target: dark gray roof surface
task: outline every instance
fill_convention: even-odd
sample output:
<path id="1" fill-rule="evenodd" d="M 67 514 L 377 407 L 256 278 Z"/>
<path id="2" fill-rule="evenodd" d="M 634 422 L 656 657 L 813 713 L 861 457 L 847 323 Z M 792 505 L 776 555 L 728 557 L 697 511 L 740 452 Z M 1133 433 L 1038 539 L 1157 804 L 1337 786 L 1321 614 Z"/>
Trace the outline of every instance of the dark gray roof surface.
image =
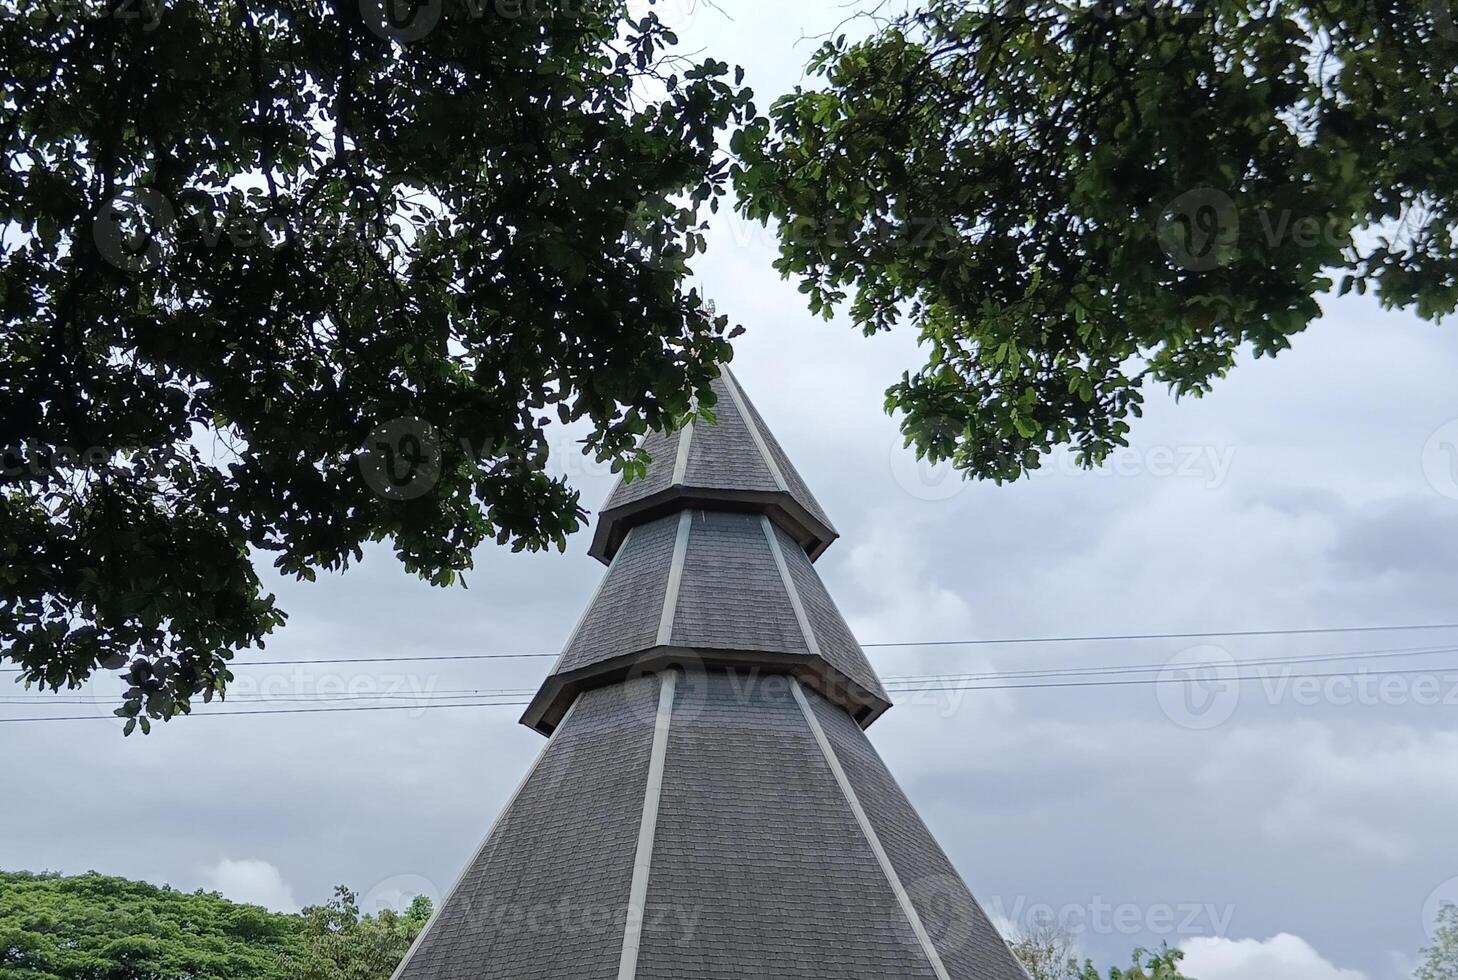
<path id="1" fill-rule="evenodd" d="M 669 433 L 650 432 L 643 440 L 642 447 L 652 458 L 653 463 L 643 477 L 630 481 L 618 481 L 602 508 L 618 507 L 666 489 L 670 484 L 677 447 L 682 433 Z"/>
<path id="2" fill-rule="evenodd" d="M 758 514 L 689 509 L 634 527 L 603 577 L 603 583 L 525 717 L 529 725 L 547 731 L 581 684 L 612 682 L 622 675 L 625 659 L 655 651 L 675 651 L 705 664 L 723 663 L 719 655 L 767 654 L 800 662 L 806 671 L 826 673 L 839 700 L 865 708 L 859 715 L 867 725 L 889 705 L 889 696 L 829 595 L 810 560 L 789 535 Z M 681 562 L 675 556 L 680 532 L 684 539 Z M 767 532 L 772 532 L 779 551 L 778 560 Z M 680 515 L 690 515 L 681 533 Z M 666 618 L 664 609 L 670 598 L 673 604 Z"/>
<path id="3" fill-rule="evenodd" d="M 601 587 L 589 606 L 552 673 L 561 673 L 655 645 L 672 558 L 678 520 L 675 514 L 635 528 L 605 573 Z"/>
<path id="4" fill-rule="evenodd" d="M 714 980 L 776 978 L 787 980 L 1027 980 L 1012 955 L 886 769 L 861 728 L 889 706 L 885 691 L 811 562 L 835 534 L 781 450 L 727 375 L 717 383 L 721 427 L 660 439 L 648 480 L 616 489 L 596 543 L 611 566 L 523 721 L 553 738 L 399 970 L 394 980 Z M 719 496 L 673 482 L 733 483 Z"/>
<path id="5" fill-rule="evenodd" d="M 400 971 L 395 980 L 576 980 L 721 980 L 725 978 L 783 978 L 787 980 L 1026 980 L 1012 956 L 890 776 L 865 734 L 843 710 L 781 673 L 709 671 L 674 675 L 674 690 L 660 719 L 657 674 L 583 693 Z M 629 913 L 636 866 L 643 885 L 641 919 Z"/>
<path id="6" fill-rule="evenodd" d="M 564 978 L 616 978 L 622 941 L 624 908 L 642 812 L 659 680 L 648 677 L 584 694 L 490 834 L 396 976 L 398 980 L 560 980 Z"/>
<path id="7" fill-rule="evenodd" d="M 693 511 L 671 641 L 684 647 L 780 651 L 808 655 L 809 651 L 764 534 L 761 517 L 751 514 Z"/>
<path id="8" fill-rule="evenodd" d="M 865 734 L 843 711 L 812 693 L 808 696 L 825 732 L 848 775 L 858 799 L 876 827 L 880 839 L 952 978 L 977 977 L 981 980 L 1028 980 L 1026 974 L 899 786 Z"/>
<path id="9" fill-rule="evenodd" d="M 835 604 L 818 573 L 803 552 L 799 551 L 782 531 L 777 531 L 788 572 L 799 596 L 822 655 L 835 667 L 880 697 L 888 697 L 877 675 Z"/>
<path id="10" fill-rule="evenodd" d="M 638 980 L 719 980 L 723 978 L 935 978 L 931 969 L 815 743 L 784 676 L 732 679 L 714 672 L 699 690 L 686 681 L 670 728 L 648 897 L 650 907 L 675 911 L 678 927 L 644 933 L 637 968 Z"/>
<path id="11" fill-rule="evenodd" d="M 826 514 L 726 367 L 712 385 L 716 398 L 713 424 L 702 419 L 669 436 L 654 433 L 646 437 L 642 446 L 653 459 L 645 476 L 630 482 L 619 481 L 604 503 L 589 552 L 605 561 L 611 560 L 628 528 L 656 518 L 666 511 L 686 508 L 744 510 L 765 514 L 792 532 L 798 547 L 817 557 L 837 535 Z"/>
<path id="12" fill-rule="evenodd" d="M 812 514 L 829 526 L 831 522 L 764 421 L 755 405 L 745 396 L 735 377 L 726 368 L 725 372 L 745 403 L 746 410 L 764 441 L 770 456 L 775 462 L 789 493 L 807 507 Z"/>
<path id="13" fill-rule="evenodd" d="M 712 384 L 718 399 L 713 408 L 715 424 L 700 421 L 695 424 L 689 440 L 688 462 L 683 482 L 690 486 L 715 487 L 725 486 L 772 491 L 781 489 L 747 423 L 729 392 L 726 371 Z"/>

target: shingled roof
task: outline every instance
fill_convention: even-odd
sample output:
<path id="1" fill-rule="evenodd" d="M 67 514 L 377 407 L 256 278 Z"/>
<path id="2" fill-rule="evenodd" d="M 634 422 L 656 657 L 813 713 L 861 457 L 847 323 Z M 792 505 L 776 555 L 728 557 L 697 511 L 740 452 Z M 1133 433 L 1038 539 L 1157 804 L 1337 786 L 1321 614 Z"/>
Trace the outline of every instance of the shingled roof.
<path id="1" fill-rule="evenodd" d="M 767 515 L 814 560 L 839 536 L 753 405 L 747 399 L 727 366 L 712 385 L 714 424 L 688 424 L 674 435 L 652 434 L 643 443 L 653 462 L 643 479 L 619 483 L 603 506 L 589 553 L 606 563 L 612 559 L 630 529 L 663 514 L 700 504 L 711 509 L 738 509 Z"/>
<path id="2" fill-rule="evenodd" d="M 718 423 L 649 445 L 655 459 L 645 479 L 615 488 L 600 520 L 618 525 L 596 539 L 612 564 L 522 722 L 550 736 L 540 756 L 395 974 L 395 980 L 474 980 L 811 978 L 1027 980 L 1025 975 L 862 731 L 890 702 L 811 563 L 836 534 L 733 378 L 724 373 Z"/>

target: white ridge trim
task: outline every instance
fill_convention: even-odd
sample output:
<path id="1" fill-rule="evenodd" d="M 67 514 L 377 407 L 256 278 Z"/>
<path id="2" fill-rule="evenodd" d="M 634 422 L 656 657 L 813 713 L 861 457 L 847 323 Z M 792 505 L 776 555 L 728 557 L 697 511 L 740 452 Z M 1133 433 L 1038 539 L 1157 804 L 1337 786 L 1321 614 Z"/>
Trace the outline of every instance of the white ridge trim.
<path id="1" fill-rule="evenodd" d="M 692 512 L 688 510 L 680 511 L 674 548 L 667 581 L 656 641 L 656 645 L 661 646 L 669 645 L 673 630 L 689 535 Z"/>
<path id="2" fill-rule="evenodd" d="M 612 572 L 619 556 L 623 554 L 636 527 L 628 529 L 622 541 L 614 554 L 587 604 L 583 609 L 571 633 L 563 645 L 562 650 L 548 674 L 554 674 L 559 670 L 567 652 L 577 638 L 589 614 L 594 607 Z"/>
<path id="3" fill-rule="evenodd" d="M 792 679 L 792 692 L 846 800 L 910 925 L 939 980 L 950 980 L 949 975 L 909 896 L 882 845 L 868 816 L 862 807 L 855 792 L 798 681 Z"/>
<path id="4" fill-rule="evenodd" d="M 782 583 L 793 609 L 809 653 L 814 656 L 820 656 L 820 649 L 797 589 L 789 572 L 785 558 L 772 523 L 766 515 L 761 515 L 762 527 L 781 578 Z"/>
<path id="5" fill-rule="evenodd" d="M 678 671 L 671 669 L 660 674 L 659 701 L 644 797 L 644 803 L 632 875 L 623 941 L 617 980 L 634 980 L 639 952 L 662 787 L 667 745 Z"/>
<path id="6" fill-rule="evenodd" d="M 548 754 L 558 737 L 565 729 L 580 700 L 579 696 L 574 698 L 563 717 L 513 792 L 499 812 L 479 845 L 412 944 L 391 976 L 391 980 L 398 980 L 402 976 L 411 960 L 454 897 L 468 874 L 478 863 L 499 827 L 502 823 L 528 783 Z"/>
<path id="7" fill-rule="evenodd" d="M 738 411 L 753 439 L 779 490 L 788 492 L 788 487 L 783 475 L 773 456 L 769 451 L 766 442 L 746 404 L 745 400 L 732 373 L 726 367 L 723 373 L 727 388 Z"/>
<path id="8" fill-rule="evenodd" d="M 674 467 L 672 472 L 671 485 L 680 485 L 684 483 L 689 457 L 689 451 L 694 431 L 694 423 L 690 419 L 680 431 Z"/>

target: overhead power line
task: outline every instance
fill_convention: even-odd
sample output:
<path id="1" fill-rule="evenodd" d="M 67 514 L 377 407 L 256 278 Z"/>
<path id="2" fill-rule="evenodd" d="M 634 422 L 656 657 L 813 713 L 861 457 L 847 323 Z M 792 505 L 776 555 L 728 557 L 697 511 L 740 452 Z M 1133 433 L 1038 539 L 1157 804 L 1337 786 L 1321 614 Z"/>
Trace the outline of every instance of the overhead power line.
<path id="1" fill-rule="evenodd" d="M 536 693 L 533 689 L 478 690 L 457 690 L 339 694 L 312 694 L 304 693 L 269 695 L 232 695 L 220 700 L 222 704 L 324 703 L 370 701 L 428 701 L 434 699 L 529 697 Z M 108 700 L 64 694 L 41 693 L 22 696 L 0 696 L 0 705 L 37 707 L 55 704 L 93 705 L 100 707 L 108 707 L 117 703 L 115 699 Z"/>
<path id="2" fill-rule="evenodd" d="M 1116 665 L 1088 665 L 1078 667 L 963 673 L 889 675 L 881 679 L 891 692 L 906 688 L 907 684 L 946 683 L 962 681 L 1043 679 L 1061 677 L 1082 677 L 1170 670 L 1263 668 L 1351 660 L 1378 660 L 1458 653 L 1458 646 L 1386 648 L 1287 657 Z M 237 694 L 228 699 L 233 703 L 333 702 L 339 701 L 404 700 L 419 701 L 434 698 L 532 696 L 536 688 L 459 689 L 372 692 L 324 691 L 313 693 Z M 0 704 L 37 705 L 42 699 L 47 704 L 100 704 L 96 697 L 44 693 L 37 695 L 0 695 Z"/>
<path id="3" fill-rule="evenodd" d="M 1404 624 L 1400 625 L 1212 631 L 1202 632 L 1119 634 L 1001 638 L 872 643 L 860 644 L 865 648 L 889 648 L 893 647 L 999 645 L 1143 640 L 1160 639 L 1178 639 L 1350 633 L 1452 629 L 1458 628 L 1458 624 Z"/>
<path id="4" fill-rule="evenodd" d="M 865 649 L 1041 644 L 1172 639 L 1306 635 L 1458 629 L 1458 623 L 1443 624 L 1397 624 L 1393 625 L 1153 633 L 983 638 L 877 642 L 860 644 Z M 229 668 L 360 663 L 399 663 L 556 658 L 560 653 L 487 653 L 370 657 L 348 657 L 247 661 L 230 661 Z M 21 668 L 0 668 L 0 673 L 21 673 Z"/>
<path id="5" fill-rule="evenodd" d="M 558 653 L 510 654 L 464 654 L 370 657 L 353 657 L 248 661 L 228 661 L 228 668 L 361 663 L 393 663 L 527 659 L 556 658 Z M 21 668 L 0 669 L 0 673 L 21 673 Z"/>
<path id="6" fill-rule="evenodd" d="M 1134 665 L 1093 666 L 1040 670 L 999 671 L 979 673 L 894 675 L 882 678 L 889 692 L 963 689 L 958 684 L 985 681 L 1014 681 L 1072 677 L 1077 678 L 1171 670 L 1234 670 L 1357 660 L 1378 660 L 1458 653 L 1457 646 L 1355 651 L 1285 658 L 1204 661 Z M 398 700 L 422 702 L 434 699 L 529 697 L 535 693 L 534 688 L 492 688 L 488 689 L 451 689 L 418 691 L 286 693 L 273 695 L 234 695 L 226 700 L 231 704 L 300 702 L 311 703 Z M 0 696 L 0 705 L 100 704 L 97 698 L 43 694 L 22 696 Z"/>
<path id="7" fill-rule="evenodd" d="M 300 708 L 254 709 L 231 711 L 200 711 L 187 716 L 191 718 L 249 715 L 306 714 L 363 711 L 418 710 L 448 707 L 482 707 L 524 705 L 530 702 L 522 701 L 510 702 L 493 701 L 485 702 L 442 703 L 422 705 L 387 705 L 353 706 L 333 708 Z M 91 715 L 73 715 L 69 716 L 51 716 L 28 718 L 0 718 L 0 723 L 10 723 L 97 720 L 118 720 L 114 716 Z"/>
<path id="8" fill-rule="evenodd" d="M 1273 658 L 1238 660 L 1234 659 L 1186 662 L 1164 662 L 1144 664 L 1052 668 L 974 673 L 888 675 L 882 679 L 889 686 L 903 681 L 1004 679 L 1137 673 L 1170 669 L 1219 669 L 1276 666 L 1363 659 L 1391 659 L 1458 652 L 1458 646 L 1441 646 L 1370 650 Z"/>
<path id="9" fill-rule="evenodd" d="M 939 684 L 901 688 L 897 693 L 1008 690 L 1126 686 L 1141 686 L 1191 683 L 1194 679 L 1181 677 L 1151 677 L 1107 680 L 1085 680 L 1000 684 Z M 188 715 L 193 718 L 227 716 L 331 713 L 336 712 L 396 710 L 425 710 L 447 707 L 497 707 L 524 706 L 530 702 L 524 700 L 420 703 L 391 705 L 357 705 L 327 708 L 289 708 L 201 711 Z M 1283 675 L 1283 680 L 1326 679 L 1362 677 L 1377 677 L 1445 673 L 1458 675 L 1458 663 L 1452 666 L 1355 672 L 1339 672 Z M 115 720 L 110 716 L 90 714 L 80 715 L 0 718 L 0 724 L 8 723 Z M 1245 683 L 1270 679 L 1262 675 L 1236 675 L 1213 678 L 1219 683 Z"/>
<path id="10" fill-rule="evenodd" d="M 997 671 L 980 673 L 894 675 L 882 678 L 888 692 L 965 689 L 960 684 L 984 681 L 1014 681 L 1074 677 L 1089 677 L 1171 670 L 1233 670 L 1357 660 L 1378 660 L 1458 653 L 1458 646 L 1371 650 L 1284 658 L 1204 661 L 1134 665 L 1092 666 L 1042 670 Z M 228 698 L 227 703 L 318 703 L 393 700 L 423 702 L 435 699 L 529 697 L 537 692 L 532 688 L 492 688 L 488 689 L 453 689 L 410 691 L 264 694 L 254 695 L 240 694 Z M 0 705 L 101 704 L 98 698 L 42 694 L 25 696 L 0 696 Z"/>
<path id="11" fill-rule="evenodd" d="M 1177 677 L 1154 677 L 1110 680 L 1086 680 L 1022 684 L 976 685 L 935 685 L 918 688 L 910 687 L 901 689 L 902 693 L 922 691 L 981 690 L 1005 690 L 1173 684 L 1192 683 L 1197 679 Z M 1446 673 L 1458 676 L 1458 664 L 1448 666 L 1353 672 L 1349 671 L 1325 673 L 1283 675 L 1282 680 L 1292 680 L 1395 676 Z M 1244 683 L 1271 679 L 1262 675 L 1236 675 L 1202 679 L 1202 683 Z"/>

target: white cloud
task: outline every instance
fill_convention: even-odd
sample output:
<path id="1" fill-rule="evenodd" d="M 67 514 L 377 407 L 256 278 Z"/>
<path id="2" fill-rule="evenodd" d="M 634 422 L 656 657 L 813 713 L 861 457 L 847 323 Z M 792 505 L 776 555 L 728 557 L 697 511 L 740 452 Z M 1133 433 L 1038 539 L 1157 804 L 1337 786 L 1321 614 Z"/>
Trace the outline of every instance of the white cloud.
<path id="1" fill-rule="evenodd" d="M 207 887 L 236 902 L 259 905 L 275 911 L 295 912 L 300 907 L 291 889 L 278 869 L 268 862 L 258 859 L 235 860 L 224 858 L 206 872 Z"/>
<path id="2" fill-rule="evenodd" d="M 1265 941 L 1202 937 L 1188 940 L 1179 945 L 1186 954 L 1180 972 L 1199 980 L 1367 980 L 1361 971 L 1340 968 L 1325 959 L 1305 940 L 1291 934 L 1279 934 Z"/>
<path id="3" fill-rule="evenodd" d="M 1247 726 L 1231 732 L 1196 777 L 1208 789 L 1243 790 L 1251 798 L 1268 800 L 1258 822 L 1264 835 L 1288 845 L 1326 847 L 1336 842 L 1354 853 L 1391 862 L 1402 860 L 1417 852 L 1436 825 L 1435 815 L 1449 813 L 1458 805 L 1458 732 L 1425 732 L 1403 725 L 1357 725 L 1350 723 L 1340 729 L 1326 723 L 1302 722 L 1290 724 Z M 1387 801 L 1404 798 L 1409 804 L 1395 814 Z"/>

